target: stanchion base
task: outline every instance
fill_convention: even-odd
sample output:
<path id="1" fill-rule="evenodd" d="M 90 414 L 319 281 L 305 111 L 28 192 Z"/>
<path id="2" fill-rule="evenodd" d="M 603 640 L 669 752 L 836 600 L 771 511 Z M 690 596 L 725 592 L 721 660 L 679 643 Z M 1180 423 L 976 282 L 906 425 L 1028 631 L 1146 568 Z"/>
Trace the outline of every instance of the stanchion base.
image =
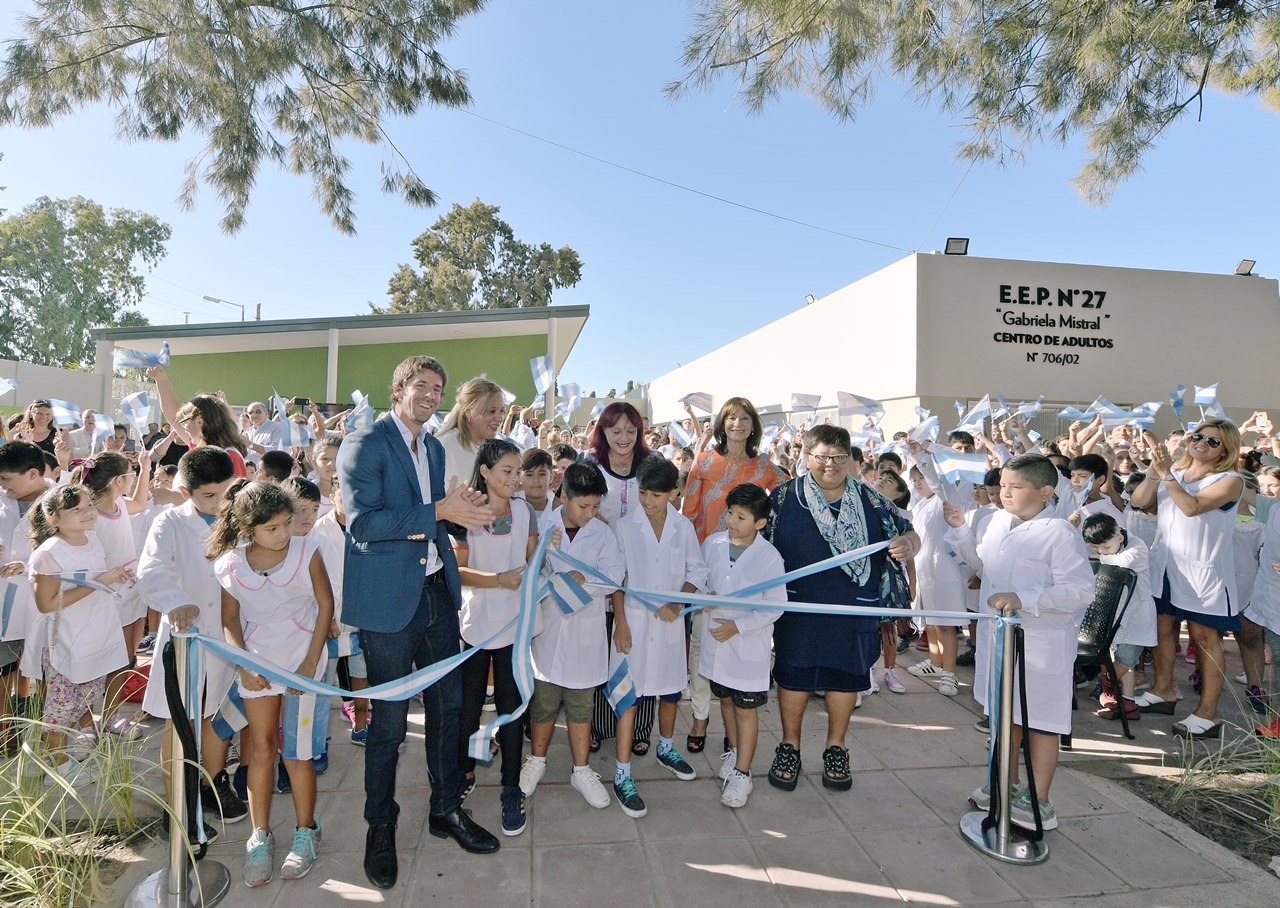
<path id="1" fill-rule="evenodd" d="M 196 864 L 190 872 L 190 885 L 188 901 L 190 908 L 212 908 L 222 900 L 229 890 L 231 881 L 230 871 L 223 865 L 208 858 Z M 168 881 L 169 869 L 166 867 L 152 874 L 130 892 L 124 903 L 124 908 L 189 908 L 184 906 L 169 904 Z"/>
<path id="2" fill-rule="evenodd" d="M 987 812 L 972 812 L 963 816 L 960 822 L 960 831 L 967 842 L 975 848 L 992 858 L 1009 863 L 1027 865 L 1042 863 L 1049 858 L 1049 848 L 1043 838 L 1039 841 L 1031 841 L 1025 831 L 1016 826 L 1011 825 L 1007 849 L 1002 850 L 998 847 L 997 831 L 994 827 L 984 832 L 982 826 L 987 817 Z"/>

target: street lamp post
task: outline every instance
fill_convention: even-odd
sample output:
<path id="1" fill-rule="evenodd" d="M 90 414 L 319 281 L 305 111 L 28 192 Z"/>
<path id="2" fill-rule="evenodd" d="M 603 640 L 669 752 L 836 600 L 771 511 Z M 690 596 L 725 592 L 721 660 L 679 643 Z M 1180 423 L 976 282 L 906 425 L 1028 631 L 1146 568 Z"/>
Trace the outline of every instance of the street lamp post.
<path id="1" fill-rule="evenodd" d="M 209 302 L 227 305 L 239 308 L 241 312 L 242 322 L 245 321 L 245 309 L 244 305 L 221 299 L 207 295 L 203 295 L 202 299 Z"/>

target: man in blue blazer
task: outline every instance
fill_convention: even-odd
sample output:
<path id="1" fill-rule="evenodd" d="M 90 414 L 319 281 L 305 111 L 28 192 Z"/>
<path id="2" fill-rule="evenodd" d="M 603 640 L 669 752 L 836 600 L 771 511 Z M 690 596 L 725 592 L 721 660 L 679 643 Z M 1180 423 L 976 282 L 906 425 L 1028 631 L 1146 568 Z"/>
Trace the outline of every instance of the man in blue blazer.
<path id="1" fill-rule="evenodd" d="M 412 356 L 396 367 L 391 386 L 392 411 L 372 426 L 347 437 L 338 452 L 338 473 L 351 541 L 345 558 L 343 622 L 359 628 L 370 685 L 378 686 L 461 652 L 457 611 L 461 600 L 460 578 L 445 522 L 478 531 L 495 519 L 483 495 L 465 487 L 444 492 L 445 453 L 440 443 L 425 428 L 438 407 L 448 378 L 442 365 L 430 356 Z M 459 766 L 461 687 L 457 669 L 424 691 L 426 760 L 431 787 L 429 831 L 437 837 L 451 837 L 471 853 L 490 853 L 499 849 L 498 839 L 477 824 L 460 805 L 464 776 Z M 377 701 L 365 752 L 365 818 L 368 823 L 364 868 L 371 883 L 384 890 L 395 885 L 398 871 L 394 837 L 399 809 L 394 797 L 399 746 L 405 739 L 408 701 Z"/>

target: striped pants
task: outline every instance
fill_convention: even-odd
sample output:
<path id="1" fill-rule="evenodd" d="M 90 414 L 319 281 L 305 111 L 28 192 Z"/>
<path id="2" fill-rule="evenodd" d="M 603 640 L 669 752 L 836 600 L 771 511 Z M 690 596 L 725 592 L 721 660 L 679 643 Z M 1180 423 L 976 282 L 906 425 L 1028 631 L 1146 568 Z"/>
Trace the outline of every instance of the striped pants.
<path id="1" fill-rule="evenodd" d="M 603 740 L 616 737 L 616 718 L 607 698 L 605 686 L 601 686 L 595 689 L 591 735 L 593 740 Z M 639 697 L 633 737 L 633 741 L 649 741 L 656 716 L 656 696 Z M 614 622 L 612 610 L 606 613 L 606 639 L 611 642 Z"/>

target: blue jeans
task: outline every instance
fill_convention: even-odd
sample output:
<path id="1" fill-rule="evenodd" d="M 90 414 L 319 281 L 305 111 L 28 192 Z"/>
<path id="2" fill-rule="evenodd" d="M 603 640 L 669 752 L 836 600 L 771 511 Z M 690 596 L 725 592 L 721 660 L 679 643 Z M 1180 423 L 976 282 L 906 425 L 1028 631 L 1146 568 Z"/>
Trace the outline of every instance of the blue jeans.
<path id="1" fill-rule="evenodd" d="M 391 681 L 461 652 L 458 614 L 447 584 L 440 582 L 423 586 L 417 609 L 407 626 L 394 633 L 359 631 L 371 687 Z M 458 762 L 462 693 L 458 668 L 424 691 L 426 761 L 430 786 L 430 814 L 438 817 L 462 805 L 460 795 L 464 777 Z M 365 820 L 370 824 L 395 824 L 400 809 L 395 800 L 398 749 L 406 735 L 408 700 L 384 701 L 375 701 L 365 753 Z"/>

